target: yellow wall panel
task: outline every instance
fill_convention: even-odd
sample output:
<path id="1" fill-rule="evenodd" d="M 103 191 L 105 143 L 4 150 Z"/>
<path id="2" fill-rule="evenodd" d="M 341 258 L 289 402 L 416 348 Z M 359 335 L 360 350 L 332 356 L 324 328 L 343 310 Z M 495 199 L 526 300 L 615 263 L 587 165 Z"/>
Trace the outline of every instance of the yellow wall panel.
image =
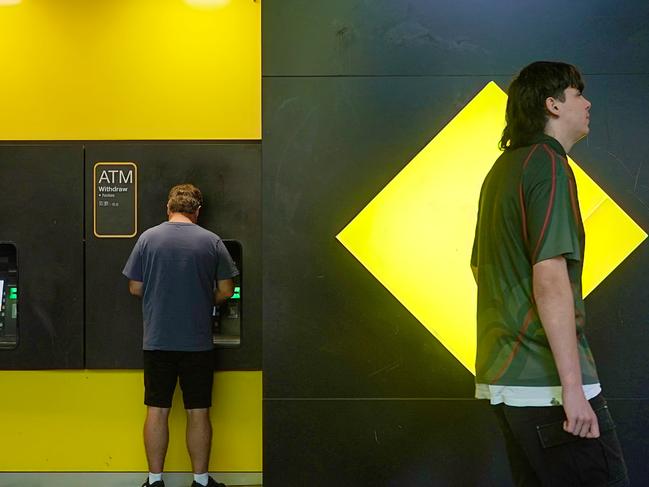
<path id="1" fill-rule="evenodd" d="M 143 404 L 143 380 L 142 371 L 1 371 L 0 375 L 1 407 L 0 471 L 146 471 L 147 467 L 142 438 L 142 429 L 145 412 Z M 261 372 L 224 372 L 215 374 L 212 415 L 214 436 L 210 466 L 211 471 L 242 471 L 257 472 L 262 470 L 262 376 Z M 184 436 L 185 418 L 181 394 L 177 389 L 170 419 L 170 441 L 165 471 L 190 471 L 191 467 L 186 449 Z"/>
<path id="2" fill-rule="evenodd" d="M 182 0 L 24 0 L 20 5 L 0 7 L 0 140 L 249 139 L 259 139 L 261 135 L 261 2 L 252 0 L 231 0 L 224 8 L 202 9 L 189 6 Z"/>

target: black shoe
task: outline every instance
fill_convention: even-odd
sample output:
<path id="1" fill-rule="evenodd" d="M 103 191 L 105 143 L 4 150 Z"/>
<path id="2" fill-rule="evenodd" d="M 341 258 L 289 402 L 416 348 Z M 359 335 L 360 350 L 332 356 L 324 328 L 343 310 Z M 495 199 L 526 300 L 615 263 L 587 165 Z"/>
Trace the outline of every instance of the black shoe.
<path id="1" fill-rule="evenodd" d="M 206 487 L 227 487 L 225 484 L 217 482 L 210 476 Z M 193 481 L 191 485 L 191 487 L 205 487 L 199 483 L 195 481 Z"/>
<path id="2" fill-rule="evenodd" d="M 153 484 L 149 483 L 149 482 L 148 478 L 143 485 L 142 483 L 142 487 L 165 487 L 164 481 L 161 480 L 159 481 L 154 482 Z"/>

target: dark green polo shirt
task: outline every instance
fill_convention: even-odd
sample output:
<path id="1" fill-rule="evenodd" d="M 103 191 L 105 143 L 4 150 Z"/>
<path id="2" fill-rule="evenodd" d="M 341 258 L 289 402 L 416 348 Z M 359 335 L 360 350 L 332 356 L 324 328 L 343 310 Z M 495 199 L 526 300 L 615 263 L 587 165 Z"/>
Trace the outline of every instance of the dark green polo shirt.
<path id="1" fill-rule="evenodd" d="M 552 353 L 533 298 L 532 279 L 532 266 L 540 261 L 562 255 L 566 260 L 574 297 L 575 317 L 583 384 L 598 384 L 596 367 L 584 333 L 585 313 L 581 283 L 585 239 L 574 176 L 561 144 L 552 137 L 543 134 L 533 145 L 505 151 L 497 160 L 484 181 L 481 191 L 476 232 L 471 262 L 478 270 L 477 340 L 476 376 L 477 384 L 519 386 L 559 386 L 560 382 Z"/>

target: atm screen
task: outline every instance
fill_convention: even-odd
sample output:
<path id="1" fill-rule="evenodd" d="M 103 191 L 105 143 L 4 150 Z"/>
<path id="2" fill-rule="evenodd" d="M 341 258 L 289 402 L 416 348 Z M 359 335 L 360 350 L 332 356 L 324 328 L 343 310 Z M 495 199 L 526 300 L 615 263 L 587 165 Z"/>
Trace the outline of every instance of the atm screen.
<path id="1" fill-rule="evenodd" d="M 18 342 L 18 274 L 16 254 L 16 248 L 14 244 L 4 242 L 0 244 L 0 350 L 9 350 L 15 348 Z"/>
<path id="2" fill-rule="evenodd" d="M 242 307 L 241 297 L 242 277 L 242 246 L 240 242 L 233 240 L 223 240 L 225 245 L 241 274 L 233 278 L 234 284 L 234 295 L 219 306 L 213 308 L 213 343 L 219 348 L 235 348 L 241 346 L 241 329 Z"/>

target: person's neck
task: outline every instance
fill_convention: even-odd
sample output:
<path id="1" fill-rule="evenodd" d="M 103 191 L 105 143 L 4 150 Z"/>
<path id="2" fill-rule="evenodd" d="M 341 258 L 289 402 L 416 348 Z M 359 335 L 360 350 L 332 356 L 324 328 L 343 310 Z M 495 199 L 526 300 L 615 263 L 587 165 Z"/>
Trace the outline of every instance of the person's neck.
<path id="1" fill-rule="evenodd" d="M 556 139 L 561 145 L 566 153 L 568 154 L 576 142 L 576 141 L 571 138 L 565 134 L 565 132 L 558 130 L 558 128 L 551 125 L 547 125 L 545 129 L 544 133 Z"/>
<path id="2" fill-rule="evenodd" d="M 191 218 L 186 215 L 182 213 L 170 213 L 168 216 L 168 222 L 177 223 L 195 223 Z"/>

